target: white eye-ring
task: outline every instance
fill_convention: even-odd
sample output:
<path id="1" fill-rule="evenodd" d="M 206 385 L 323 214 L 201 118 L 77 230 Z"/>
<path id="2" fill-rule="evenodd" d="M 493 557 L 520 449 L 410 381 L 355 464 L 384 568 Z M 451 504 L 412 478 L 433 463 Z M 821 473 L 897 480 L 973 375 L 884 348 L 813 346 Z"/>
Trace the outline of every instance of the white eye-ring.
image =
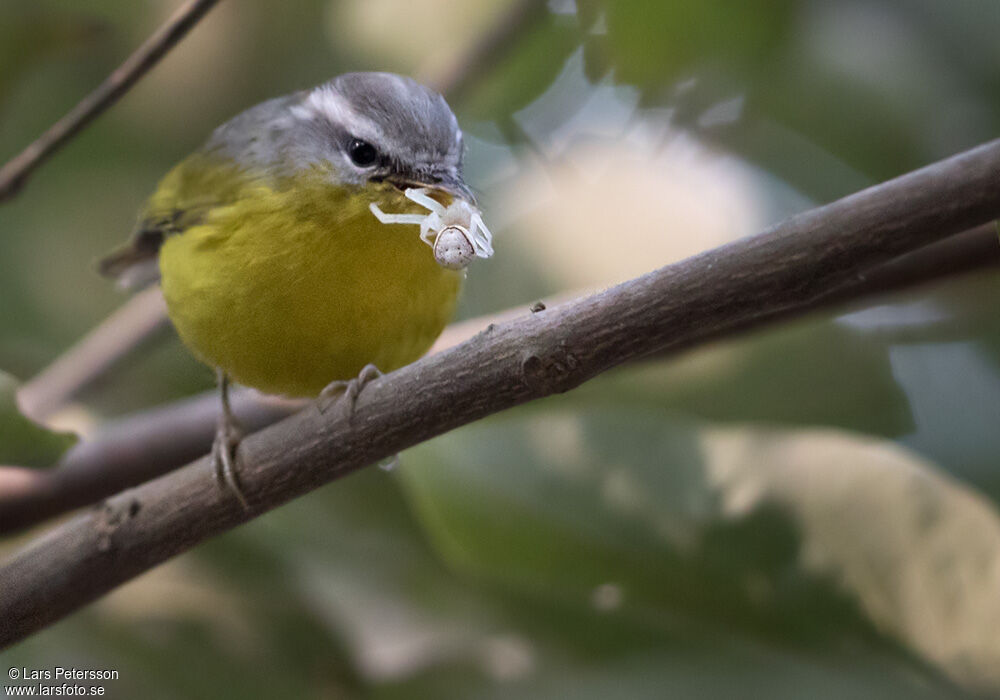
<path id="1" fill-rule="evenodd" d="M 408 188 L 404 193 L 410 200 L 429 210 L 429 214 L 386 214 L 374 203 L 370 203 L 370 210 L 382 224 L 408 224 L 420 226 L 420 239 L 432 248 L 436 261 L 443 267 L 456 270 L 463 269 L 476 257 L 487 258 L 493 256 L 492 235 L 485 225 L 480 212 L 465 200 L 455 198 L 447 208 L 428 195 L 428 188 Z"/>

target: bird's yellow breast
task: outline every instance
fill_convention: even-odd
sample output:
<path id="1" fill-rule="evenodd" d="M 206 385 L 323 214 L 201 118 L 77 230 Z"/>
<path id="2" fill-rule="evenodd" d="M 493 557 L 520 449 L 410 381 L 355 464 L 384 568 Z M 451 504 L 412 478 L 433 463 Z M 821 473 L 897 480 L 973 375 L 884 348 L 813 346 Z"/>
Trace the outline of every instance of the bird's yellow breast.
<path id="1" fill-rule="evenodd" d="M 390 371 L 420 357 L 439 335 L 453 313 L 463 274 L 440 268 L 415 226 L 383 225 L 369 212 L 368 204 L 376 200 L 385 211 L 414 211 L 410 202 L 388 186 L 370 185 L 360 189 L 334 186 L 319 173 L 295 177 L 277 185 L 247 178 L 225 205 L 209 207 L 182 233 L 168 237 L 160 252 L 161 281 L 171 318 L 183 340 L 203 361 L 228 373 L 235 381 L 269 392 L 293 396 L 315 396 L 329 381 L 353 378 L 367 362 L 384 371 Z M 169 204 L 173 186 L 168 176 L 151 204 Z"/>

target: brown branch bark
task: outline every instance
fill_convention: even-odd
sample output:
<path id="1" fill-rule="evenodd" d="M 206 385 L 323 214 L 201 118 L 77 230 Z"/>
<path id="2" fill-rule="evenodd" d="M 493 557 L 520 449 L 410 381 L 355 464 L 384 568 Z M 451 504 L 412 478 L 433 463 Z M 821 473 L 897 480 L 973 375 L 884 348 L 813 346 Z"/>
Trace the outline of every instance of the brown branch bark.
<path id="1" fill-rule="evenodd" d="M 33 171 L 104 111 L 116 102 L 172 48 L 217 4 L 218 0 L 190 0 L 181 7 L 150 37 L 95 89 L 37 139 L 0 169 L 0 202 L 15 196 Z"/>
<path id="2" fill-rule="evenodd" d="M 211 446 L 220 409 L 218 392 L 214 391 L 140 413 L 106 426 L 93 439 L 82 441 L 69 450 L 54 469 L 28 469 L 6 466 L 0 467 L 0 534 L 16 531 L 77 508 L 94 503 L 110 495 L 157 477 L 205 454 Z M 233 407 L 243 429 L 252 432 L 270 425 L 302 408 L 303 403 L 266 397 L 247 391 L 241 391 L 233 394 Z"/>
<path id="3" fill-rule="evenodd" d="M 847 283 L 837 290 L 833 291 L 826 301 L 835 303 L 840 301 L 847 302 L 857 298 L 893 292 L 946 278 L 1000 265 L 1000 229 L 997 222 L 990 222 L 929 245 L 888 262 L 862 274 L 857 280 Z"/>
<path id="4" fill-rule="evenodd" d="M 220 406 L 217 392 L 213 392 L 133 415 L 106 426 L 100 433 L 68 452 L 54 470 L 25 470 L 13 467 L 0 467 L 0 535 L 16 531 L 130 488 L 179 467 L 210 450 Z M 783 317 L 776 316 L 723 331 L 715 340 L 737 333 L 753 331 L 760 326 L 840 306 L 871 301 L 877 297 L 975 270 L 1000 267 L 1000 249 L 996 223 L 989 223 L 936 242 L 878 266 L 850 280 L 832 291 L 789 308 Z M 301 409 L 305 402 L 280 400 L 245 391 L 234 394 L 233 405 L 242 425 L 252 433 Z M 503 323 L 528 314 L 528 303 L 493 315 L 474 318 L 449 326 L 432 349 L 431 355 L 462 343 L 492 324 Z M 566 293 L 544 300 L 549 308 L 580 295 Z M 664 357 L 684 349 L 678 347 L 663 353 Z"/>
<path id="5" fill-rule="evenodd" d="M 114 497 L 27 546 L 0 568 L 0 646 L 8 645 L 66 615 L 140 573 L 197 544 L 330 481 L 432 437 L 488 415 L 553 393 L 564 392 L 621 363 L 714 338 L 730 330 L 784 315 L 886 261 L 1000 216 L 1000 140 L 790 219 L 759 236 L 729 244 L 598 293 L 485 330 L 463 344 L 412 364 L 371 383 L 361 394 L 352 416 L 339 409 L 322 414 L 310 408 L 243 440 L 239 449 L 237 471 L 254 512 L 248 513 L 217 484 L 207 458 Z"/>

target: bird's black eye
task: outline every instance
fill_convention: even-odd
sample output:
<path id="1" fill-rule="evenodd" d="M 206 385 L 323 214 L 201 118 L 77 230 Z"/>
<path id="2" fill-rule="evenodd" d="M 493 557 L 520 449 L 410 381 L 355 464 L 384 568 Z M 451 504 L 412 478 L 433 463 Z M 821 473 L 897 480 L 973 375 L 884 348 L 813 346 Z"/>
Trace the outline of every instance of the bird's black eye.
<path id="1" fill-rule="evenodd" d="M 366 142 L 359 139 L 355 139 L 350 142 L 348 149 L 348 153 L 353 163 L 360 167 L 366 167 L 375 163 L 378 158 L 378 153 L 374 146 Z"/>

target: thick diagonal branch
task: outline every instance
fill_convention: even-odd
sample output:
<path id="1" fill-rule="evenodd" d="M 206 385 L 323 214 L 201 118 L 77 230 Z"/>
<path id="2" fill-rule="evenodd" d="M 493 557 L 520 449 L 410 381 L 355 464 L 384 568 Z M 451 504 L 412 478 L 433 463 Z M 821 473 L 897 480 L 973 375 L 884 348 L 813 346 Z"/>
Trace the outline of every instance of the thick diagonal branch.
<path id="1" fill-rule="evenodd" d="M 209 451 L 220 407 L 218 393 L 212 390 L 201 395 L 138 413 L 110 423 L 97 434 L 77 445 L 52 469 L 34 471 L 0 466 L 0 535 L 16 531 L 92 503 L 166 473 Z M 1000 247 L 996 223 L 989 223 L 949 237 L 879 265 L 823 295 L 789 308 L 783 317 L 772 316 L 739 328 L 728 328 L 719 335 L 758 329 L 761 325 L 847 305 L 874 301 L 882 296 L 968 272 L 1000 267 Z M 236 392 L 233 405 L 243 427 L 254 432 L 302 409 L 303 402 L 279 400 L 249 392 Z M 492 323 L 505 322 L 527 314 L 527 303 L 516 308 L 450 325 L 430 352 L 439 352 L 469 339 Z M 545 300 L 550 307 L 580 293 Z"/>
<path id="2" fill-rule="evenodd" d="M 0 570 L 0 646 L 10 644 L 64 616 L 133 577 L 204 540 L 335 479 L 430 438 L 502 410 L 573 387 L 613 367 L 659 351 L 692 346 L 732 329 L 782 315 L 849 282 L 874 266 L 936 240 L 1000 217 L 1000 140 L 793 218 L 761 235 L 729 244 L 599 293 L 489 328 L 461 345 L 414 363 L 366 386 L 351 417 L 337 411 L 305 410 L 244 440 L 239 450 L 240 480 L 254 511 L 248 513 L 215 483 L 211 465 L 206 458 L 106 501 L 102 506 L 72 520 L 26 547 Z"/>

